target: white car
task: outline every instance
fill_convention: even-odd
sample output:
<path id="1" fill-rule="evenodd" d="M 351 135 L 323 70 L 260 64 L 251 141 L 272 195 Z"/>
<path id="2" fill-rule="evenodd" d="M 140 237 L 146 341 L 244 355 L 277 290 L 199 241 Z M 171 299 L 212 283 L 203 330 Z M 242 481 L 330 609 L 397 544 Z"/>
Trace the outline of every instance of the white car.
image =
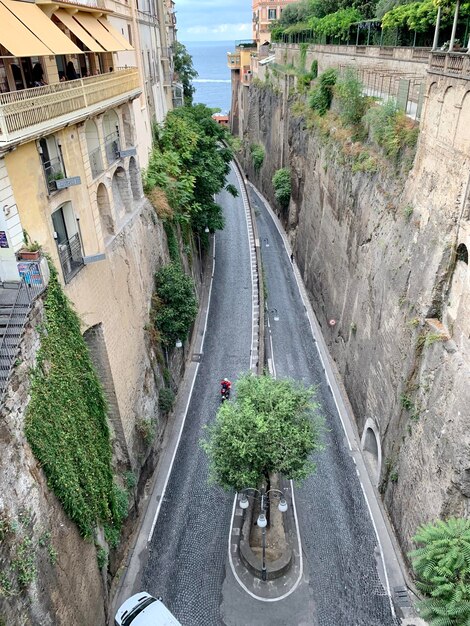
<path id="1" fill-rule="evenodd" d="M 118 610 L 115 617 L 115 626 L 182 626 L 180 622 L 176 619 L 160 600 L 153 597 L 146 592 L 142 592 L 134 595 L 123 603 L 123 604 Z"/>

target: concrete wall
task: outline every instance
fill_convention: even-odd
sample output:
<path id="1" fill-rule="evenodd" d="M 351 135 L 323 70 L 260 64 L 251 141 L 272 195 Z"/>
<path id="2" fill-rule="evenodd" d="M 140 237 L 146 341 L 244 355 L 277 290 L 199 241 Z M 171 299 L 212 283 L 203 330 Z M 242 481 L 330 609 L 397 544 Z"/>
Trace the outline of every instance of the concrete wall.
<path id="1" fill-rule="evenodd" d="M 288 87 L 282 93 L 254 85 L 240 95 L 245 150 L 244 159 L 249 175 L 276 207 L 271 179 L 277 168 L 291 167 L 293 191 L 288 211 L 278 210 L 290 234 L 298 263 L 329 348 L 341 373 L 361 435 L 368 420 L 377 432 L 382 455 L 380 488 L 405 553 L 410 547 L 410 539 L 419 524 L 440 516 L 468 514 L 470 450 L 470 401 L 468 337 L 470 333 L 469 280 L 468 265 L 456 259 L 455 250 L 459 244 L 470 245 L 469 172 L 470 151 L 465 120 L 470 119 L 470 83 L 441 76 L 429 81 L 420 138 L 414 167 L 407 178 L 398 177 L 392 167 L 377 173 L 355 173 L 339 159 L 333 143 L 326 144 L 318 132 L 308 131 L 302 118 L 292 116 L 287 103 Z M 265 146 L 266 156 L 259 176 L 252 170 L 249 144 L 258 142 Z M 437 332 L 427 318 L 437 318 L 445 325 Z M 333 329 L 327 323 L 332 317 L 337 323 Z"/>

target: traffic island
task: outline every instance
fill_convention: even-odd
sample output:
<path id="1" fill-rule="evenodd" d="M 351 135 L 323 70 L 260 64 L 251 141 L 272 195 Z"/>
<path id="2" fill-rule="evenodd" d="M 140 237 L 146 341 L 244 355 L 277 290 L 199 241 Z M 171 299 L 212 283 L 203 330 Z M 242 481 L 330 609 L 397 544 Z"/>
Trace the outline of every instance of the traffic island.
<path id="1" fill-rule="evenodd" d="M 244 511 L 243 521 L 241 529 L 239 547 L 240 559 L 247 569 L 255 576 L 263 580 L 263 561 L 265 565 L 266 580 L 273 580 L 282 576 L 289 570 L 292 560 L 292 543 L 287 514 L 289 507 L 285 513 L 280 512 L 273 497 L 266 517 L 269 521 L 265 531 L 265 547 L 263 556 L 263 529 L 259 527 L 258 522 L 259 515 L 263 512 L 260 507 L 260 498 L 248 501 L 248 507 Z M 271 487 L 275 490 L 279 489 L 279 480 L 276 475 L 271 482 Z"/>

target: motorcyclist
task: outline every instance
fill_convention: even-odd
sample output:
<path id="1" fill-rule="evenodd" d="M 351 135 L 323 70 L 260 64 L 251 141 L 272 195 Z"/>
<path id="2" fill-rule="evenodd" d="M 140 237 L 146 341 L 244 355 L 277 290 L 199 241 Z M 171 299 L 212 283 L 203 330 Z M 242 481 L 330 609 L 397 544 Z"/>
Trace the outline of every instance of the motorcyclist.
<path id="1" fill-rule="evenodd" d="M 231 383 L 229 379 L 228 378 L 224 378 L 221 382 L 221 393 L 229 395 L 231 390 Z"/>

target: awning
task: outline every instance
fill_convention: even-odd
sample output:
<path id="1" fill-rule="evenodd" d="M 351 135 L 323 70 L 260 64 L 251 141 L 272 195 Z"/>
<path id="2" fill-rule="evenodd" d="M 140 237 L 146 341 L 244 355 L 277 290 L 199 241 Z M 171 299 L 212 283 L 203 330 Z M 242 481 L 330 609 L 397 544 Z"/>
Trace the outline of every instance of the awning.
<path id="1" fill-rule="evenodd" d="M 41 56 L 47 56 L 53 54 L 51 50 L 26 27 L 5 5 L 0 2 L 0 43 L 14 56 L 18 57 Z"/>
<path id="2" fill-rule="evenodd" d="M 104 48 L 100 46 L 76 20 L 66 11 L 61 8 L 54 12 L 54 14 L 88 49 L 94 52 L 105 52 Z"/>
<path id="3" fill-rule="evenodd" d="M 0 2 L 16 16 L 31 32 L 35 36 L 43 42 L 55 54 L 76 54 L 82 52 L 42 11 L 37 5 L 20 1 L 10 0 L 0 0 Z M 50 54 L 50 51 L 45 54 Z"/>
<path id="4" fill-rule="evenodd" d="M 135 49 L 133 47 L 121 33 L 113 27 L 111 25 L 105 18 L 101 17 L 97 19 L 122 46 L 121 50 L 126 50 L 131 51 Z"/>
<path id="5" fill-rule="evenodd" d="M 87 30 L 90 35 L 108 52 L 116 52 L 125 49 L 108 31 L 97 19 L 90 14 L 82 11 L 79 11 L 72 16 L 83 28 Z"/>

